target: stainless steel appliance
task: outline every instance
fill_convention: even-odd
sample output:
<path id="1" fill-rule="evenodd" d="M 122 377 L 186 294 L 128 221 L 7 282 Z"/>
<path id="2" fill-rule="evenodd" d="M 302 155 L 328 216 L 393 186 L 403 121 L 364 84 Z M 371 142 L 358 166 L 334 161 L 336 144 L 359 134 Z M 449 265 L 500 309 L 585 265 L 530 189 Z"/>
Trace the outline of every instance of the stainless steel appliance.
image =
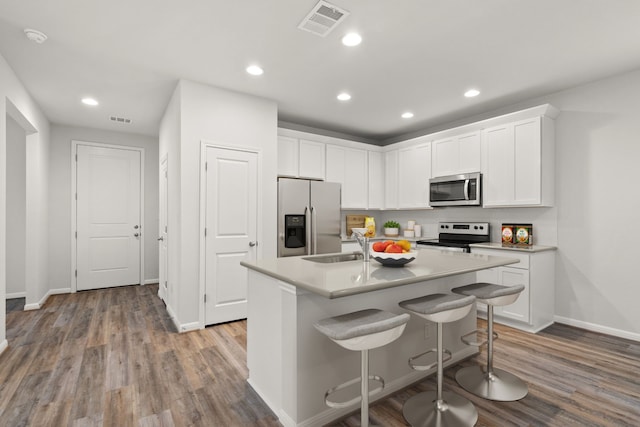
<path id="1" fill-rule="evenodd" d="M 341 252 L 340 220 L 341 198 L 341 187 L 339 183 L 333 183 L 299 179 L 279 178 L 278 183 L 278 256 L 281 257 Z"/>
<path id="2" fill-rule="evenodd" d="M 415 243 L 436 249 L 440 249 L 464 252 L 470 252 L 470 243 L 484 243 L 490 241 L 490 224 L 485 222 L 441 222 L 438 226 L 440 236 L 436 239 L 419 240 Z"/>
<path id="3" fill-rule="evenodd" d="M 430 206 L 434 207 L 451 206 L 479 206 L 481 203 L 481 173 L 470 173 L 434 178 L 430 179 Z"/>

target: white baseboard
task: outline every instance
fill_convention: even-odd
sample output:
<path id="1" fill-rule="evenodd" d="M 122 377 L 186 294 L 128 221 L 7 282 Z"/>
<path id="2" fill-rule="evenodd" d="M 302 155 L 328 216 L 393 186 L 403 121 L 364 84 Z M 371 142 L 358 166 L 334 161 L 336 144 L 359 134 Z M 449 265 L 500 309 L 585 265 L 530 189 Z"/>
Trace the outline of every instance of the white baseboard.
<path id="1" fill-rule="evenodd" d="M 152 284 L 158 284 L 159 282 L 159 278 L 155 278 L 157 279 L 146 279 L 144 282 L 145 285 Z"/>
<path id="2" fill-rule="evenodd" d="M 0 353 L 1 355 L 8 346 L 8 341 L 6 339 L 1 342 L 0 343 Z"/>
<path id="3" fill-rule="evenodd" d="M 636 341 L 640 341 L 640 334 L 591 323 L 555 315 L 554 319 L 556 322 L 580 328 L 595 332 L 601 333 L 618 337 L 632 340 Z"/>
<path id="4" fill-rule="evenodd" d="M 26 296 L 26 292 L 16 292 L 14 293 L 7 293 L 5 299 L 10 299 L 25 298 Z"/>
<path id="5" fill-rule="evenodd" d="M 71 288 L 59 288 L 57 289 L 52 289 L 47 292 L 38 303 L 25 304 L 24 311 L 36 310 L 41 308 L 45 303 L 49 297 L 49 296 L 59 294 L 64 294 L 71 293 Z"/>
<path id="6" fill-rule="evenodd" d="M 200 326 L 200 322 L 194 322 L 182 324 L 180 325 L 179 330 L 180 333 L 192 331 L 201 329 Z"/>

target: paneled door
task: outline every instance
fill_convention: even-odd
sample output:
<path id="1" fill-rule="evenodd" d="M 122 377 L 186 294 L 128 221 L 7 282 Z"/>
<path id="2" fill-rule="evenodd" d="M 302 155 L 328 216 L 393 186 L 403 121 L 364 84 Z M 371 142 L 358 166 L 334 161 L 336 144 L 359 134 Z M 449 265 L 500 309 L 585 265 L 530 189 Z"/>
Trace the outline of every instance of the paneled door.
<path id="1" fill-rule="evenodd" d="M 76 154 L 76 246 L 77 290 L 85 290 L 135 284 L 140 284 L 141 254 L 141 152 L 137 150 L 123 149 L 89 145 L 76 145 Z"/>
<path id="2" fill-rule="evenodd" d="M 256 250 L 258 195 L 257 170 L 258 155 L 254 152 L 207 146 L 206 150 L 205 231 L 205 324 L 208 325 L 246 318 L 247 286 L 247 269 L 241 266 L 240 262 L 244 260 L 253 261 L 256 257 Z"/>
<path id="3" fill-rule="evenodd" d="M 168 296 L 168 157 L 165 156 L 161 162 L 160 166 L 159 197 L 159 228 L 158 232 L 159 250 L 159 284 L 158 295 L 166 303 Z"/>

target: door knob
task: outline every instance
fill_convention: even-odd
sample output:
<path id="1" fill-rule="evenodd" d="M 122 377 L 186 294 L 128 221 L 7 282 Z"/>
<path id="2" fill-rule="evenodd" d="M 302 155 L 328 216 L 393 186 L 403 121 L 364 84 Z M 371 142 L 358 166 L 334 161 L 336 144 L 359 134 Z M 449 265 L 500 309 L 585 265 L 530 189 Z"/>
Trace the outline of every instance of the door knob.
<path id="1" fill-rule="evenodd" d="M 134 229 L 138 229 L 139 227 L 140 226 L 136 225 L 135 224 Z"/>
<path id="2" fill-rule="evenodd" d="M 156 240 L 160 241 L 163 241 L 164 240 L 163 236 L 160 237 Z"/>
<path id="3" fill-rule="evenodd" d="M 257 242 L 250 241 L 249 244 L 250 248 L 251 247 L 257 246 Z"/>
<path id="4" fill-rule="evenodd" d="M 139 237 L 139 233 L 134 233 L 134 237 Z"/>

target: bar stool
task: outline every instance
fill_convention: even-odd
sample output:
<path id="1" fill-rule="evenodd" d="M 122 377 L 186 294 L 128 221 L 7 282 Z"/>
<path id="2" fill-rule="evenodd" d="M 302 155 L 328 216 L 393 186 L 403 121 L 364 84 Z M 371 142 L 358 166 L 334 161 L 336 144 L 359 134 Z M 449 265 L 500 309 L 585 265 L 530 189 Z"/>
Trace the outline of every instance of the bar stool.
<path id="1" fill-rule="evenodd" d="M 420 354 L 409 359 L 409 365 L 416 370 L 429 370 L 437 365 L 437 391 L 422 392 L 408 399 L 403 406 L 403 416 L 411 426 L 473 426 L 478 418 L 477 410 L 471 402 L 465 398 L 452 392 L 442 390 L 443 374 L 443 363 L 451 359 L 451 351 L 443 349 L 443 323 L 452 322 L 463 318 L 470 312 L 475 301 L 475 297 L 452 294 L 433 294 L 413 299 L 402 301 L 399 306 L 429 321 L 437 323 L 437 348 Z M 437 362 L 429 365 L 415 365 L 413 360 L 433 352 L 437 352 Z M 447 358 L 443 360 L 443 353 L 447 354 Z"/>
<path id="2" fill-rule="evenodd" d="M 511 373 L 493 367 L 493 341 L 499 337 L 493 330 L 493 307 L 508 305 L 514 303 L 524 289 L 524 285 L 506 286 L 487 283 L 476 283 L 452 289 L 454 293 L 476 297 L 478 302 L 487 304 L 487 340 L 481 343 L 469 341 L 467 337 L 481 330 L 476 330 L 462 337 L 463 342 L 470 345 L 483 345 L 487 342 L 487 364 L 485 370 L 480 366 L 471 366 L 460 369 L 456 374 L 456 380 L 460 386 L 471 393 L 489 400 L 500 401 L 514 401 L 524 398 L 528 392 L 528 385 Z"/>
<path id="3" fill-rule="evenodd" d="M 390 343 L 400 337 L 410 317 L 406 312 L 400 315 L 377 309 L 367 309 L 334 317 L 327 318 L 314 323 L 314 327 L 319 331 L 341 346 L 350 350 L 361 352 L 361 376 L 334 387 L 325 392 L 325 404 L 330 407 L 339 408 L 347 407 L 359 401 L 361 402 L 361 427 L 369 426 L 369 398 L 384 389 L 384 380 L 376 375 L 369 375 L 369 369 L 368 350 L 379 347 Z M 361 395 L 346 402 L 336 402 L 329 400 L 329 396 L 337 391 L 359 382 L 361 386 Z M 379 382 L 382 385 L 369 392 L 369 379 Z"/>

